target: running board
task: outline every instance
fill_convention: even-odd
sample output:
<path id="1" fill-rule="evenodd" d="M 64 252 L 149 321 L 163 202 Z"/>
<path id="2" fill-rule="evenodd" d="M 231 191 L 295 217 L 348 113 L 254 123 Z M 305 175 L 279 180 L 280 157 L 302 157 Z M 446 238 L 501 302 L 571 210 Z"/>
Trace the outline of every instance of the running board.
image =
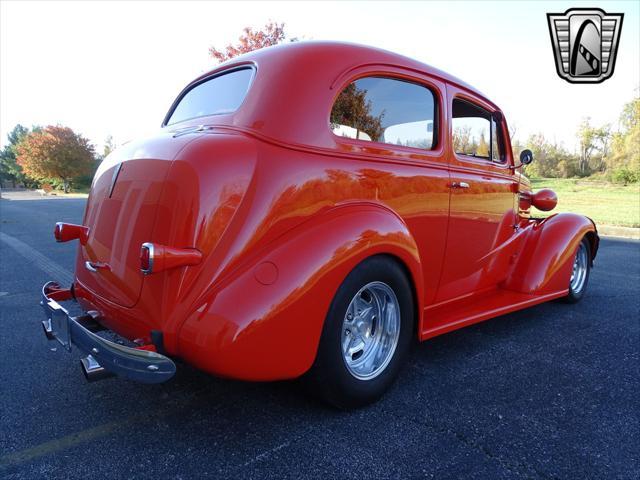
<path id="1" fill-rule="evenodd" d="M 568 290 L 561 291 L 543 295 L 534 295 L 515 292 L 502 289 L 495 289 L 483 294 L 473 295 L 457 300 L 444 302 L 425 309 L 423 313 L 423 329 L 420 334 L 421 341 L 473 324 L 565 296 L 568 294 Z"/>

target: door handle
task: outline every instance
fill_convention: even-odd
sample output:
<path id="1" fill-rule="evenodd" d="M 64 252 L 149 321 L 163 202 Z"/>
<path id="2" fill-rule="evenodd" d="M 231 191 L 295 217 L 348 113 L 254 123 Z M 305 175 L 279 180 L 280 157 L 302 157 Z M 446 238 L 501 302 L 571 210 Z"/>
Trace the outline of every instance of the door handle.
<path id="1" fill-rule="evenodd" d="M 451 188 L 459 188 L 466 189 L 470 188 L 470 187 L 469 183 L 465 182 L 452 182 L 451 184 Z"/>
<path id="2" fill-rule="evenodd" d="M 86 261 L 85 264 L 85 268 L 90 271 L 92 272 L 96 272 L 101 269 L 104 270 L 110 271 L 110 267 L 108 264 L 100 262 L 94 262 Z"/>

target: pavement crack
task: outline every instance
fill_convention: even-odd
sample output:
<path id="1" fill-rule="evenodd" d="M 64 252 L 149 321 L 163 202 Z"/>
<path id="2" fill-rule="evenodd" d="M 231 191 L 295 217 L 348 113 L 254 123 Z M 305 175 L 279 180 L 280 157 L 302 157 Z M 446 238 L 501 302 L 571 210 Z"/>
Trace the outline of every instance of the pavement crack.
<path id="1" fill-rule="evenodd" d="M 506 460 L 503 456 L 494 454 L 491 450 L 481 443 L 458 431 L 448 427 L 421 421 L 417 419 L 411 419 L 414 423 L 428 428 L 438 433 L 451 435 L 466 446 L 480 453 L 490 461 L 494 461 L 501 465 L 503 468 L 511 473 L 527 479 L 534 479 L 555 480 L 559 477 L 547 474 L 539 470 L 535 467 L 522 462 Z"/>

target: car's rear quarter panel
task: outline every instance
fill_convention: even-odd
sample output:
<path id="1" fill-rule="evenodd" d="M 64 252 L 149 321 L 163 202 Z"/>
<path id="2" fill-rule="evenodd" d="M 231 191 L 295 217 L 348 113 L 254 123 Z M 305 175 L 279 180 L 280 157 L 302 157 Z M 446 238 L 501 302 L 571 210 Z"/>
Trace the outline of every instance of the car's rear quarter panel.
<path id="1" fill-rule="evenodd" d="M 416 303 L 422 307 L 426 291 L 434 292 L 438 281 L 445 242 L 448 204 L 447 173 L 443 165 L 429 163 L 400 165 L 396 162 L 348 158 L 299 151 L 244 137 L 227 142 L 252 142 L 256 149 L 254 163 L 248 150 L 223 161 L 230 168 L 220 170 L 216 165 L 230 146 L 221 145 L 213 134 L 191 144 L 182 161 L 175 161 L 175 167 L 188 172 L 204 171 L 194 182 L 202 182 L 201 187 L 174 189 L 185 197 L 168 196 L 164 208 L 189 207 L 193 214 L 175 223 L 179 231 L 196 232 L 191 241 L 204 253 L 203 265 L 187 268 L 168 292 L 162 278 L 155 279 L 158 287 L 172 296 L 165 308 L 176 306 L 164 324 L 166 347 L 201 368 L 222 375 L 255 380 L 282 378 L 300 375 L 311 365 L 329 304 L 339 284 L 356 264 L 368 256 L 379 253 L 393 254 L 406 266 L 416 285 Z M 228 183 L 227 192 L 235 192 L 233 217 L 224 233 L 207 231 L 201 225 L 214 225 L 210 220 L 197 220 L 215 217 L 216 205 L 224 204 L 205 189 L 209 167 L 216 182 Z M 256 269 L 265 262 L 273 263 L 277 270 L 277 281 L 266 286 L 256 279 Z M 211 241 L 211 235 L 220 236 L 219 240 Z M 212 165 L 200 167 L 207 160 Z"/>

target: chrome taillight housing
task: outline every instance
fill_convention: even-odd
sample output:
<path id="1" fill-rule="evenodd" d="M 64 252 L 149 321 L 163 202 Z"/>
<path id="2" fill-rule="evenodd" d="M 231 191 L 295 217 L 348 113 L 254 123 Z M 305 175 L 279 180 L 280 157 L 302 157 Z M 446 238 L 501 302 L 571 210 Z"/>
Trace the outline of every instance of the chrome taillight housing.
<path id="1" fill-rule="evenodd" d="M 148 243 L 143 243 L 141 247 L 140 260 L 140 264 L 141 272 L 146 275 L 184 266 L 191 266 L 199 264 L 202 258 L 201 252 L 194 248 L 180 248 L 170 247 L 158 244 Z"/>
<path id="2" fill-rule="evenodd" d="M 153 243 L 143 243 L 141 247 L 140 260 L 140 267 L 143 274 L 147 275 L 153 272 L 154 256 L 154 247 Z"/>

